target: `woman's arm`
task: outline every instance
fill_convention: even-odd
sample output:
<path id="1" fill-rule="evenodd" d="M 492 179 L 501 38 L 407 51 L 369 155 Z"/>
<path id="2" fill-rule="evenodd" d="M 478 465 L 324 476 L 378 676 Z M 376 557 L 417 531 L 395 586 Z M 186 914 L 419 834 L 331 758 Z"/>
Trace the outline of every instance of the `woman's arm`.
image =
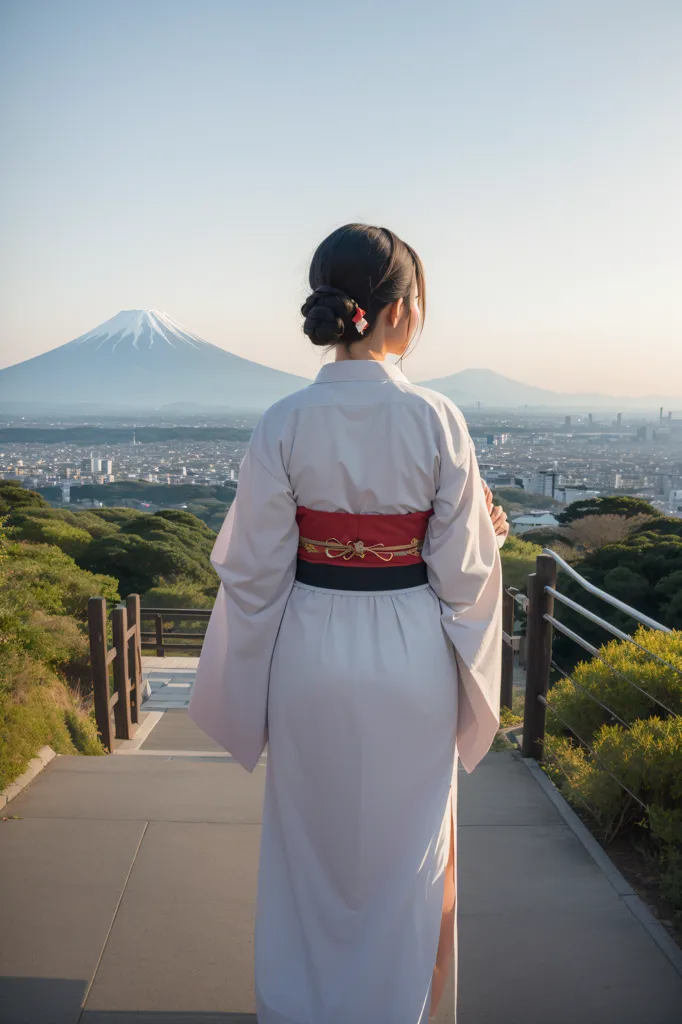
<path id="1" fill-rule="evenodd" d="M 241 465 L 236 496 L 214 546 L 211 561 L 221 583 L 207 631 L 189 707 L 189 715 L 205 732 L 228 750 L 248 770 L 253 770 L 267 743 L 267 706 L 271 658 L 286 604 L 294 580 L 298 542 L 295 502 L 286 473 L 260 448 L 258 427 Z"/>
<path id="2" fill-rule="evenodd" d="M 501 607 L 502 571 L 496 535 L 487 507 L 473 446 L 458 411 L 452 426 L 454 437 L 446 438 L 441 452 L 440 477 L 423 551 L 431 585 L 441 601 L 443 627 L 454 646 L 459 670 L 459 700 L 457 733 L 459 756 L 467 771 L 471 771 L 488 750 L 498 728 L 501 663 Z"/>

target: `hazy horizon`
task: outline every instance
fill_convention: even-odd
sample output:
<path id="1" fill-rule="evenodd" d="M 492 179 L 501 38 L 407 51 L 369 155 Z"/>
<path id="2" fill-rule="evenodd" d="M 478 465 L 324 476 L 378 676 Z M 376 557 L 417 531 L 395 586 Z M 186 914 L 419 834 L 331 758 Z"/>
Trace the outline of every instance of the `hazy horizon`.
<path id="1" fill-rule="evenodd" d="M 322 359 L 299 330 L 308 262 L 317 243 L 338 224 L 356 219 L 390 226 L 417 248 L 426 265 L 429 303 L 426 331 L 403 369 L 414 380 L 441 377 L 467 368 L 489 368 L 514 379 L 556 391 L 635 396 L 682 393 L 682 194 L 682 5 L 667 0 L 561 4 L 491 0 L 483 6 L 350 0 L 342 10 L 310 1 L 246 6 L 224 0 L 115 2 L 5 0 L 0 11 L 3 258 L 0 368 L 73 340 L 125 309 L 162 309 L 202 338 L 245 358 L 310 378 Z"/>

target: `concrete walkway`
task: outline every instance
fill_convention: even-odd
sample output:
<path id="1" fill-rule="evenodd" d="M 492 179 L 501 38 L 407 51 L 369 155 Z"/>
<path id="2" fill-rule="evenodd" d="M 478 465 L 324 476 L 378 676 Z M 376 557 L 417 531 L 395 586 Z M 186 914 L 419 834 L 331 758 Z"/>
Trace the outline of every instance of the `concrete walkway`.
<path id="1" fill-rule="evenodd" d="M 0 1022 L 12 1024 L 255 1024 L 252 966 L 253 920 L 264 767 L 249 775 L 205 739 L 180 710 L 168 711 L 138 751 L 101 758 L 57 757 L 4 811 L 19 818 L 0 822 Z M 490 754 L 472 776 L 460 775 L 460 1024 L 677 1024 L 682 1006 L 682 979 L 575 835 L 526 765 L 513 753 Z M 452 1021 L 445 1000 L 438 1021 Z"/>

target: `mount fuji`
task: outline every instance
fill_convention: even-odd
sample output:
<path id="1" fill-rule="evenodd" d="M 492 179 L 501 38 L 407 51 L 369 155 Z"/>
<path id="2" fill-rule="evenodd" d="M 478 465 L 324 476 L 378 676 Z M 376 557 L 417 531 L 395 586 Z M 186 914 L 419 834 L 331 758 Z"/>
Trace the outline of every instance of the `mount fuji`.
<path id="1" fill-rule="evenodd" d="M 275 401 L 311 383 L 307 379 L 280 371 L 232 354 L 198 337 L 184 328 L 165 313 L 154 310 L 130 310 L 121 312 L 84 335 L 45 353 L 0 370 L 0 404 L 25 409 L 55 409 L 87 405 L 105 409 L 155 409 L 170 405 L 208 409 L 263 410 Z"/>

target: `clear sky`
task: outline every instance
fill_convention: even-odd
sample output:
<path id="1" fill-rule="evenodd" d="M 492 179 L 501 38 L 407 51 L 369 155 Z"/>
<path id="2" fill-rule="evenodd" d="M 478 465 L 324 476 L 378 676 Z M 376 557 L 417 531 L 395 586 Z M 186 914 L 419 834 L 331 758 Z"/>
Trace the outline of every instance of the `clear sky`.
<path id="1" fill-rule="evenodd" d="M 16 362 L 80 335 L 124 308 L 160 308 L 206 339 L 250 359 L 313 376 L 321 359 L 299 330 L 308 262 L 317 243 L 337 225 L 357 219 L 390 227 L 418 249 L 426 265 L 430 307 L 424 336 L 403 368 L 413 380 L 484 366 L 540 386 L 631 395 L 682 392 L 682 1 L 671 0 L 248 0 L 0 0 L 1 192 L 0 366 Z"/>

